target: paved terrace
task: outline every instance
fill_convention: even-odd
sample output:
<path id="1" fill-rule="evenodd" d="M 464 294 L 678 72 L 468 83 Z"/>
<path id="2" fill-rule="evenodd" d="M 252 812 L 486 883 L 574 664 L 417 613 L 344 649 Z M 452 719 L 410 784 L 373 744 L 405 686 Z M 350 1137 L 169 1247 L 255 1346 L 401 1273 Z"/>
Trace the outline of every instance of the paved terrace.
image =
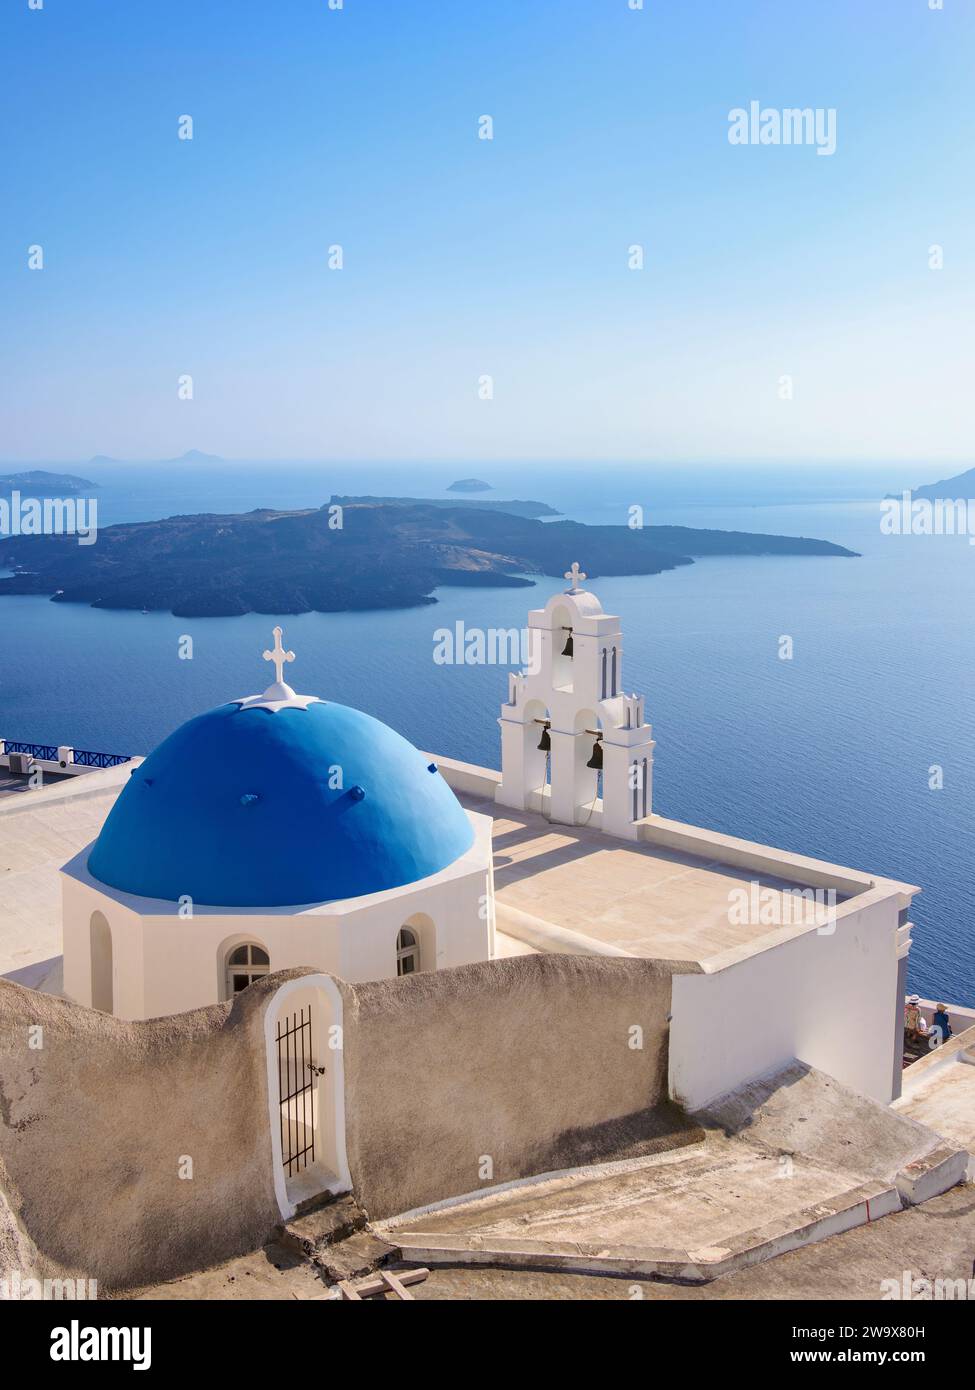
<path id="1" fill-rule="evenodd" d="M 96 836 L 133 764 L 69 778 L 46 777 L 44 787 L 0 797 L 0 974 L 30 987 L 60 990 L 61 924 L 61 895 L 58 869 Z"/>
<path id="2" fill-rule="evenodd" d="M 945 1045 L 931 1052 L 904 1072 L 904 1093 L 892 1108 L 914 1120 L 935 1129 L 948 1140 L 971 1152 L 970 1181 L 975 1181 L 975 1025 L 955 1034 Z"/>
<path id="3" fill-rule="evenodd" d="M 654 1274 L 698 1282 L 721 1276 L 900 1210 L 904 1204 L 942 1193 L 963 1178 L 969 1157 L 922 1125 L 856 1093 L 818 1071 L 796 1062 L 776 1075 L 754 1080 L 693 1117 L 705 1127 L 705 1142 L 651 1157 L 548 1174 L 377 1224 L 377 1229 L 412 1262 L 465 1264 L 510 1263 L 540 1269 L 587 1269 L 594 1273 Z"/>
<path id="4" fill-rule="evenodd" d="M 492 816 L 499 954 L 516 953 L 532 935 L 532 922 L 567 930 L 618 953 L 701 966 L 726 952 L 768 940 L 771 934 L 789 936 L 801 925 L 796 900 L 785 895 L 808 889 L 808 881 L 729 865 L 718 860 L 649 843 L 625 841 L 605 836 L 598 829 L 557 825 L 536 814 L 498 806 L 487 798 L 460 791 L 458 797 L 467 809 Z M 757 882 L 763 905 L 785 929 L 754 921 L 742 924 L 729 917 L 733 890 L 748 890 Z M 809 924 L 814 925 L 814 904 L 808 902 Z M 851 894 L 837 893 L 837 905 L 847 901 Z"/>
<path id="5" fill-rule="evenodd" d="M 20 795 L 30 795 L 34 790 L 24 775 L 11 773 L 7 768 L 0 765 L 0 799 Z M 60 775 L 52 773 L 45 773 L 45 784 L 58 785 L 72 780 L 70 774 Z"/>

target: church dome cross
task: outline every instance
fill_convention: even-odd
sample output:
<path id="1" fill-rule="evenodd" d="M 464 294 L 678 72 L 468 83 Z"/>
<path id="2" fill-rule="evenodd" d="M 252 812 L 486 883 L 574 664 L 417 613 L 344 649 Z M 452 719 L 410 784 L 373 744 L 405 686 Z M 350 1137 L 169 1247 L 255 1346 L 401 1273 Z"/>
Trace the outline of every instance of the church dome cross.
<path id="1" fill-rule="evenodd" d="M 265 693 L 264 698 L 276 700 L 295 698 L 295 692 L 283 681 L 283 674 L 284 664 L 295 661 L 295 653 L 290 650 L 285 650 L 282 643 L 283 630 L 279 625 L 273 629 L 274 645 L 273 649 L 263 651 L 263 658 L 274 663 L 276 678 L 275 682 Z"/>

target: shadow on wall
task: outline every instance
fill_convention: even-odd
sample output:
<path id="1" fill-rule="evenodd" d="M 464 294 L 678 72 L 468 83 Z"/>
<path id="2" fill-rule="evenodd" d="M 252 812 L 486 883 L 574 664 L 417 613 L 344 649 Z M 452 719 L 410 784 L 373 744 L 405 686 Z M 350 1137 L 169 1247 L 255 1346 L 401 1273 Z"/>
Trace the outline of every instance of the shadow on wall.
<path id="1" fill-rule="evenodd" d="M 261 978 L 229 1003 L 159 1019 L 130 1022 L 0 980 L 0 1274 L 95 1279 L 103 1292 L 173 1277 L 261 1246 L 281 1219 L 271 1132 L 264 1016 L 295 994 L 281 987 L 314 971 L 292 970 Z M 354 986 L 335 981 L 342 996 L 345 1138 L 354 1192 L 370 1216 L 380 1218 L 531 1174 L 608 1158 L 627 1157 L 693 1141 L 701 1135 L 666 1099 L 670 971 L 652 961 L 538 954 Z"/>
<path id="2" fill-rule="evenodd" d="M 702 1133 L 667 1101 L 668 1025 L 671 997 L 670 970 L 650 960 L 548 954 L 510 958 L 426 974 L 347 987 L 345 1051 L 348 1156 L 356 1194 L 374 1220 L 532 1174 L 610 1158 L 630 1157 L 697 1140 Z"/>

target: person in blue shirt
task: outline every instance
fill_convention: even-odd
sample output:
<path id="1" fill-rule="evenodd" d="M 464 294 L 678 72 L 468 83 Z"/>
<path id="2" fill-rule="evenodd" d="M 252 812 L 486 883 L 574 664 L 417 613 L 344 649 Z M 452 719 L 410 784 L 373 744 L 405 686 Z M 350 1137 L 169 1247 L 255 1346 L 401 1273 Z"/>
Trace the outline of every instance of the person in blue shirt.
<path id="1" fill-rule="evenodd" d="M 946 1004 L 938 1003 L 932 1019 L 930 1032 L 933 1036 L 932 1040 L 935 1045 L 946 1043 L 952 1034 Z"/>

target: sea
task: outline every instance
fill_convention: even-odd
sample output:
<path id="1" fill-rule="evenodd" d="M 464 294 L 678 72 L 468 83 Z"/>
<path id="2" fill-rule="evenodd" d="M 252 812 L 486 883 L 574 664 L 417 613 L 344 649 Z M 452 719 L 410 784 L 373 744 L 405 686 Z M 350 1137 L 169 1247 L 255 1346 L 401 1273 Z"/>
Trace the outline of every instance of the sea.
<path id="1" fill-rule="evenodd" d="M 640 506 L 645 525 L 670 524 L 821 538 L 858 551 L 858 557 L 710 558 L 657 576 L 592 580 L 606 611 L 621 615 L 624 639 L 623 689 L 643 693 L 656 740 L 653 803 L 659 814 L 917 884 L 909 985 L 923 995 L 975 1006 L 975 549 L 966 536 L 892 535 L 881 532 L 881 497 L 960 470 L 936 465 L 748 465 L 651 467 L 629 463 L 325 464 L 321 463 L 93 464 L 99 526 L 193 512 L 320 506 L 334 493 L 450 497 L 449 482 L 472 474 L 492 483 L 491 497 L 545 501 L 567 519 L 625 526 Z M 433 605 L 355 613 L 188 619 L 165 613 L 114 612 L 31 597 L 0 597 L 0 737 L 142 755 L 195 712 L 264 689 L 270 667 L 261 659 L 277 620 L 297 658 L 287 675 L 298 690 L 356 706 L 389 723 L 425 751 L 498 767 L 498 713 L 507 688 L 506 667 L 435 663 L 439 628 L 521 628 L 560 582 L 540 578 L 532 589 L 441 587 Z M 89 476 L 84 465 L 32 464 Z M 190 636 L 192 659 L 179 657 Z"/>

